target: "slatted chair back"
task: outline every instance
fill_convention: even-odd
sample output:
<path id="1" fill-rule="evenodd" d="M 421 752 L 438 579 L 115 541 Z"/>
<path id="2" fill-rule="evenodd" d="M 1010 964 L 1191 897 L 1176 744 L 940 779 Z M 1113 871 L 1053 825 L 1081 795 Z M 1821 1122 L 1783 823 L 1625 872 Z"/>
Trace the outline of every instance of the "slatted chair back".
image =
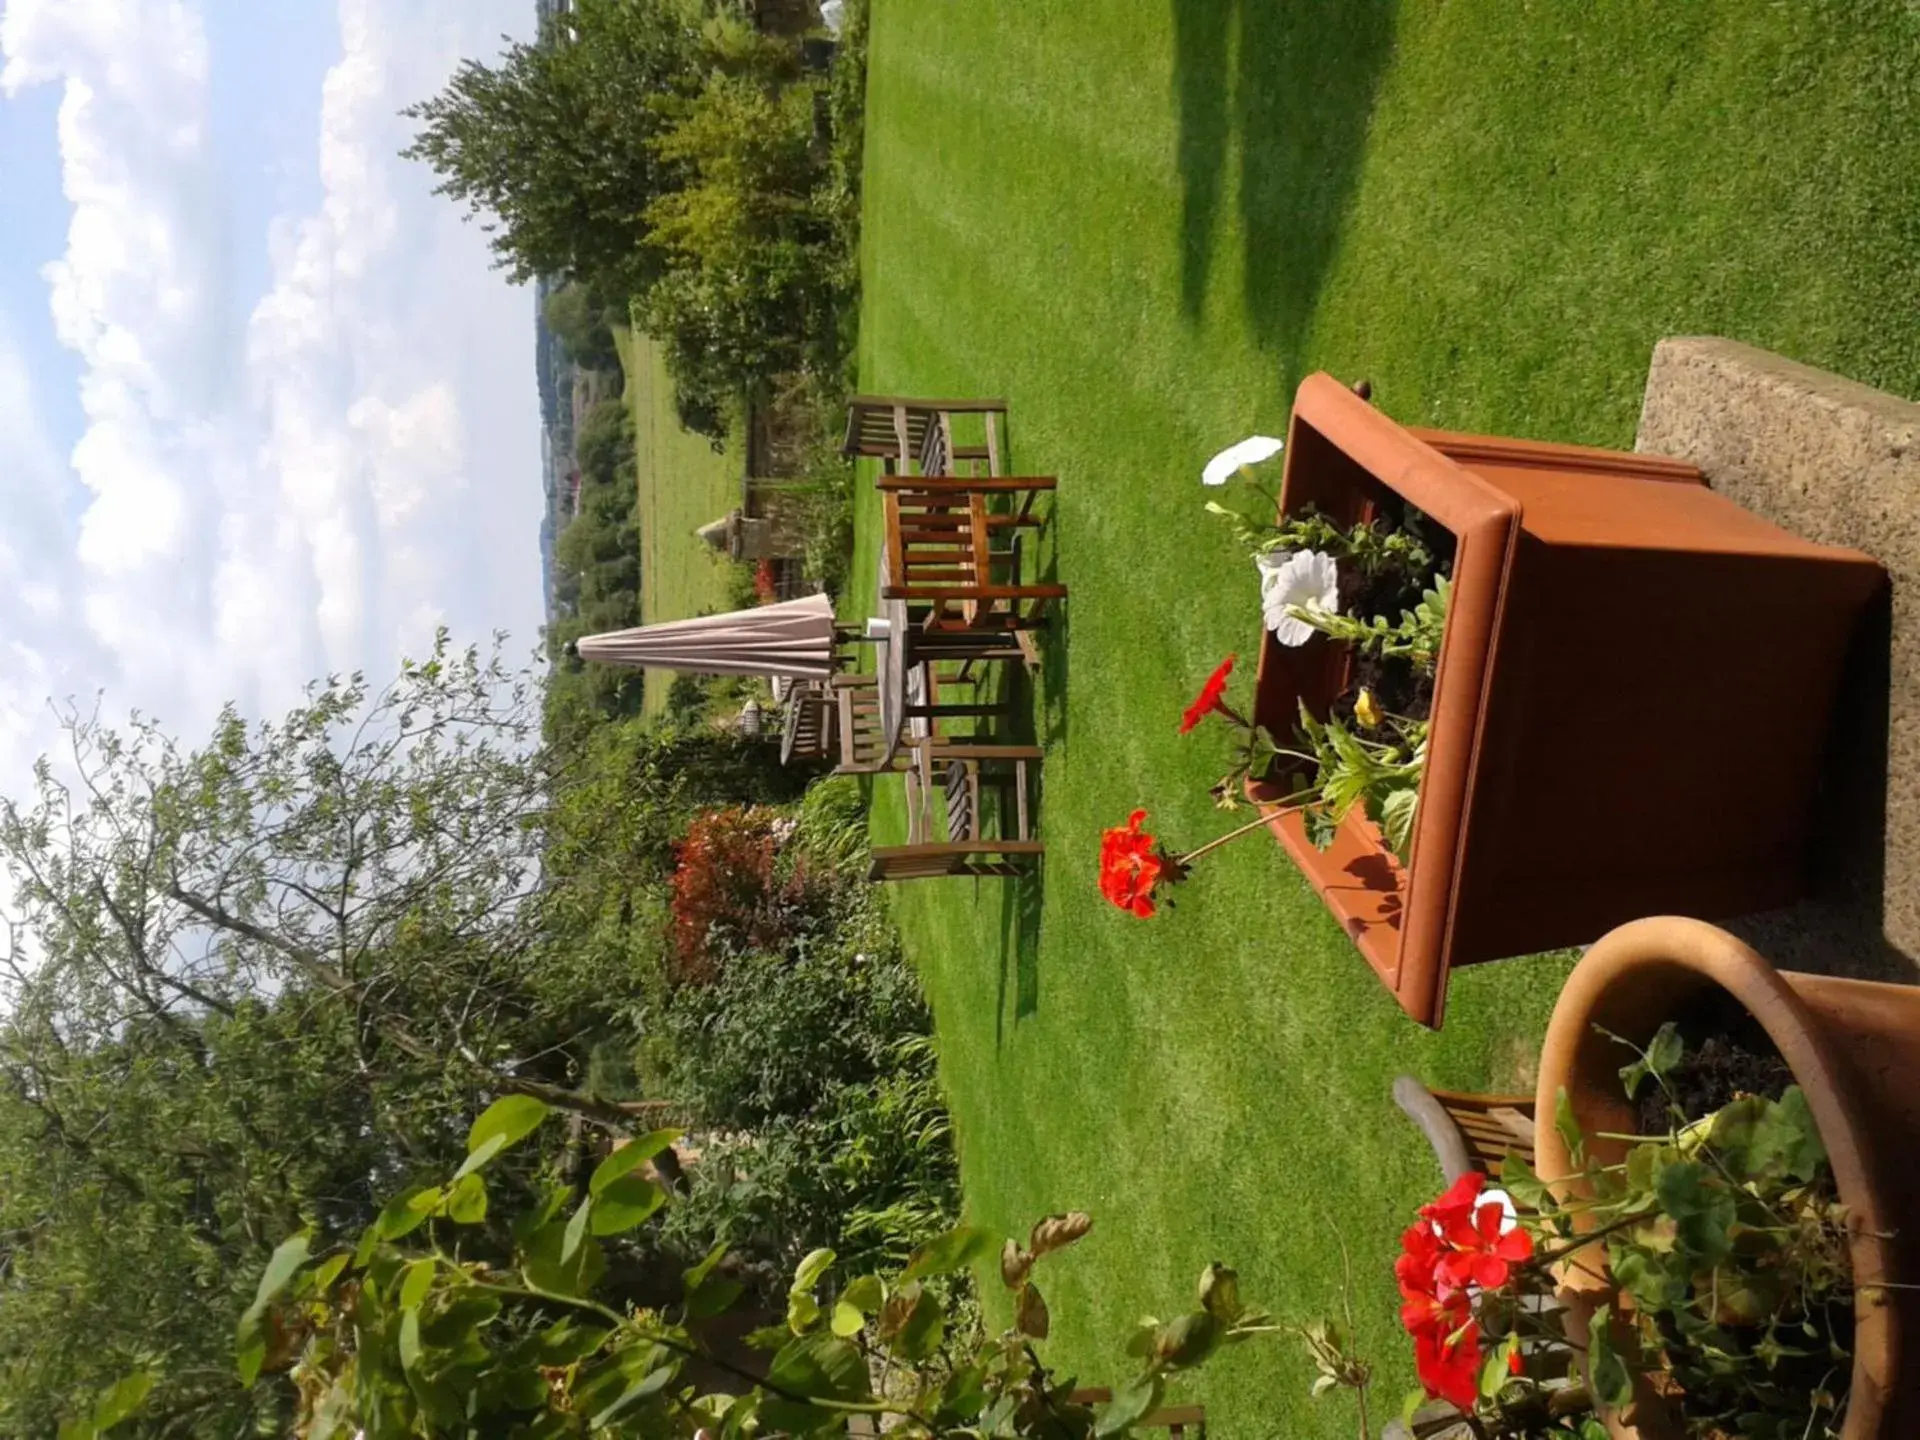
<path id="1" fill-rule="evenodd" d="M 883 597 L 926 605 L 925 625 L 930 630 L 1031 628 L 1042 621 L 1047 603 L 1066 596 L 1064 585 L 1019 583 L 1017 551 L 996 552 L 991 545 L 993 526 L 984 492 L 952 489 L 888 489 L 882 492 L 889 577 Z"/>
<path id="2" fill-rule="evenodd" d="M 1006 403 L 997 399 L 944 399 L 867 395 L 851 396 L 842 450 L 845 455 L 879 459 L 890 473 L 907 473 L 917 465 L 925 474 L 946 474 L 960 465 L 975 469 L 984 464 L 988 474 L 999 474 Z M 955 444 L 953 421 L 957 415 L 979 415 L 985 427 L 985 442 L 980 444 Z"/>
<path id="3" fill-rule="evenodd" d="M 795 687 L 787 698 L 787 723 L 783 759 L 823 759 L 834 752 L 837 730 L 837 708 L 830 688 L 818 682 L 810 681 Z"/>
<path id="4" fill-rule="evenodd" d="M 890 761 L 886 755 L 881 721 L 878 682 L 874 675 L 841 675 L 831 680 L 839 761 L 835 774 L 870 774 L 904 767 L 907 762 L 899 756 Z"/>
<path id="5" fill-rule="evenodd" d="M 1393 1096 L 1400 1108 L 1418 1125 L 1432 1146 L 1448 1184 L 1471 1170 L 1497 1178 L 1508 1152 L 1516 1153 L 1532 1166 L 1535 1152 L 1534 1123 L 1535 1108 L 1533 1096 L 1508 1094 L 1486 1095 L 1430 1090 L 1413 1076 L 1403 1075 L 1394 1081 Z"/>
<path id="6" fill-rule="evenodd" d="M 1431 1094 L 1441 1104 L 1464 1138 L 1474 1167 L 1496 1178 L 1508 1152 L 1516 1153 L 1531 1167 L 1535 1161 L 1535 1096 L 1518 1094 L 1479 1094 L 1434 1090 Z"/>
<path id="7" fill-rule="evenodd" d="M 1186 1405 L 1161 1408 L 1150 1412 L 1136 1423 L 1140 1427 L 1168 1429 L 1175 1440 L 1206 1440 L 1207 1431 L 1204 1406 Z M 1105 1387 L 1082 1387 L 1068 1395 L 1071 1402 L 1088 1406 L 1109 1403 L 1112 1398 L 1112 1391 Z"/>

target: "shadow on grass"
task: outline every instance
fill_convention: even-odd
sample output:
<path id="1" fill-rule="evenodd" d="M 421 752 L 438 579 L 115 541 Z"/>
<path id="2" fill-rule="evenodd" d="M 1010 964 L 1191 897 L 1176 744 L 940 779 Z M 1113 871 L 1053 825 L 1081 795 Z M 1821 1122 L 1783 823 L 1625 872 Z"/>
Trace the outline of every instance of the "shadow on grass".
<path id="1" fill-rule="evenodd" d="M 995 1047 L 1003 1043 L 1008 1007 L 1008 991 L 1010 983 L 1013 991 L 1013 1017 L 1016 1023 L 1037 1014 L 1040 1001 L 1039 956 L 1045 869 L 1044 858 L 1031 874 L 1001 882 L 1001 946 L 995 1021 Z"/>
<path id="2" fill-rule="evenodd" d="M 1173 0 L 1175 48 L 1173 87 L 1178 116 L 1178 162 L 1182 179 L 1182 303 L 1189 319 L 1198 316 L 1205 295 L 1230 163 L 1237 157 L 1246 318 L 1254 336 L 1297 372 L 1306 329 L 1355 191 L 1374 99 L 1391 53 L 1397 0 Z"/>

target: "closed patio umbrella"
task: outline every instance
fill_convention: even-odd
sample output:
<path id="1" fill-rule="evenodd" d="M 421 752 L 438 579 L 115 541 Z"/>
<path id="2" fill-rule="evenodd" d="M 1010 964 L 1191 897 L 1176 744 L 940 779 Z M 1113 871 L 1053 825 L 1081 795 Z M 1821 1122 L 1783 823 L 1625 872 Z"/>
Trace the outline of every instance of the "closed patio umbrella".
<path id="1" fill-rule="evenodd" d="M 818 594 L 791 601 L 728 613 L 633 628 L 583 637 L 576 644 L 581 659 L 619 666 L 720 675 L 788 676 L 801 679 L 827 679 L 834 671 L 835 626 L 833 608 L 827 596 Z"/>

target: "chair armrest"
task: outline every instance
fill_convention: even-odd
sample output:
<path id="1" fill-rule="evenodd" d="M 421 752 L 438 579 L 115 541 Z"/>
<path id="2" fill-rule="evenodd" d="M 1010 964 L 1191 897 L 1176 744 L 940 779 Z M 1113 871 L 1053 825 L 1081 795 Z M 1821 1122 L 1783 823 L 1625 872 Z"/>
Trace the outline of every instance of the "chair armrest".
<path id="1" fill-rule="evenodd" d="M 1419 1128 L 1433 1149 L 1447 1183 L 1451 1184 L 1473 1168 L 1468 1147 L 1459 1129 L 1441 1104 L 1424 1085 L 1412 1076 L 1402 1075 L 1395 1080 L 1392 1091 L 1395 1102 Z"/>

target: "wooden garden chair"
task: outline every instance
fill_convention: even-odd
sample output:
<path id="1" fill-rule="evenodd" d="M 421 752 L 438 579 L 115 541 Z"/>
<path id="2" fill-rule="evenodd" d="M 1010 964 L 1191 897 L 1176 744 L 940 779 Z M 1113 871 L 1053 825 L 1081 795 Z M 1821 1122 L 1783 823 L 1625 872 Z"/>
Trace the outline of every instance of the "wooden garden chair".
<path id="1" fill-rule="evenodd" d="M 928 630 L 1029 630 L 1043 623 L 1046 605 L 1067 595 L 1064 585 L 1020 583 L 1017 550 L 995 551 L 991 545 L 994 528 L 984 492 L 974 488 L 945 488 L 885 490 L 883 502 L 889 580 L 882 597 L 927 606 L 923 623 Z"/>
<path id="2" fill-rule="evenodd" d="M 837 711 L 831 687 L 818 681 L 806 681 L 795 685 L 787 695 L 782 751 L 783 762 L 827 758 L 835 749 Z"/>
<path id="3" fill-rule="evenodd" d="M 831 684 L 839 758 L 835 774 L 871 774 L 904 770 L 911 764 L 911 756 L 904 750 L 892 757 L 886 755 L 881 723 L 878 681 L 874 675 L 855 675 L 833 676 Z"/>
<path id="4" fill-rule="evenodd" d="M 917 464 L 927 473 L 944 474 L 958 464 L 985 464 L 990 475 L 1001 473 L 999 428 L 1004 422 L 1007 408 L 1004 400 L 956 400 L 860 395 L 851 398 L 842 452 L 848 456 L 878 458 L 889 472 L 906 473 Z M 986 436 L 984 445 L 955 446 L 951 419 L 961 414 L 977 414 L 983 418 Z"/>
<path id="5" fill-rule="evenodd" d="M 1485 1095 L 1429 1089 L 1412 1076 L 1401 1075 L 1393 1084 L 1393 1097 L 1401 1109 L 1417 1124 L 1433 1148 L 1449 1185 L 1471 1169 L 1496 1178 L 1508 1153 L 1517 1153 L 1531 1167 L 1535 1161 L 1535 1098 L 1531 1095 Z"/>
<path id="6" fill-rule="evenodd" d="M 880 882 L 960 875 L 1015 875 L 1023 873 L 1044 854 L 1044 844 L 1032 838 L 1029 790 L 1030 772 L 1038 767 L 1042 753 L 1038 747 L 986 744 L 928 738 L 913 745 L 913 764 L 906 774 L 909 832 L 907 845 L 873 849 L 869 877 Z M 1011 785 L 1013 835 L 991 840 L 984 833 L 982 764 L 1007 764 L 1012 770 L 1000 782 Z"/>
<path id="7" fill-rule="evenodd" d="M 1136 1423 L 1143 1427 L 1168 1429 L 1174 1440 L 1206 1440 L 1207 1432 L 1204 1406 L 1199 1405 L 1163 1407 L 1149 1413 Z M 1084 1405 L 1108 1404 L 1112 1398 L 1112 1391 L 1105 1387 L 1082 1387 L 1068 1395 L 1071 1402 Z"/>

